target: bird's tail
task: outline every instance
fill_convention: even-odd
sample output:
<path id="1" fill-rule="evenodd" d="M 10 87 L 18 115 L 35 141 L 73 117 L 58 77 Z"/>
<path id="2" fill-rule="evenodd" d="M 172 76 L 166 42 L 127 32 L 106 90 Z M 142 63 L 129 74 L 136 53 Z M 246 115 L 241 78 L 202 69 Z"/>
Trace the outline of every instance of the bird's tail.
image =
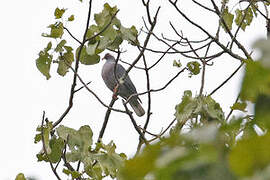
<path id="1" fill-rule="evenodd" d="M 129 103 L 135 112 L 137 116 L 141 117 L 142 116 L 146 113 L 145 112 L 143 108 L 136 97 L 132 98 L 131 98 Z"/>

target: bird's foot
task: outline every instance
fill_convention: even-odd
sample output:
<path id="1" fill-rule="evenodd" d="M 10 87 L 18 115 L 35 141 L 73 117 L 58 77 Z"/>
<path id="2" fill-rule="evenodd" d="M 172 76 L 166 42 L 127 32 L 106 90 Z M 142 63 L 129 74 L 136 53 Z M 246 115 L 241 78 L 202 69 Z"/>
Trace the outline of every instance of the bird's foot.
<path id="1" fill-rule="evenodd" d="M 115 101 L 116 100 L 118 99 L 117 94 L 114 93 L 112 97 Z"/>
<path id="2" fill-rule="evenodd" d="M 117 96 L 119 85 L 118 83 L 114 88 L 113 90 L 113 94 L 112 99 L 113 97 L 116 101 L 118 98 Z"/>

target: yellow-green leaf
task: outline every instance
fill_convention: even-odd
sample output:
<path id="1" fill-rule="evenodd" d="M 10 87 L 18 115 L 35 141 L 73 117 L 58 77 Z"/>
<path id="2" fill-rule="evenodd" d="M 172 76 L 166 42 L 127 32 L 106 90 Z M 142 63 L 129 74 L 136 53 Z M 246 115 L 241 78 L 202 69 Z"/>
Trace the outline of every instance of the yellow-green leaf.
<path id="1" fill-rule="evenodd" d="M 19 173 L 16 177 L 15 180 L 26 180 L 26 179 L 23 173 Z"/>
<path id="2" fill-rule="evenodd" d="M 243 139 L 238 142 L 236 146 L 233 147 L 231 152 L 229 154 L 229 163 L 231 168 L 234 173 L 240 176 L 249 176 L 253 174 L 256 170 L 261 170 L 269 165 L 270 161 L 270 155 L 269 157 L 270 148 L 269 144 L 270 140 L 270 135 L 268 132 L 266 135 L 262 136 L 254 136 L 250 138 L 246 139 Z"/>
<path id="3" fill-rule="evenodd" d="M 52 61 L 52 57 L 54 57 L 47 52 L 51 49 L 52 44 L 50 43 L 52 42 L 49 42 L 46 48 L 42 51 L 40 51 L 38 59 L 36 59 L 36 65 L 38 69 L 47 79 L 47 80 L 51 77 L 49 72 L 50 70 L 50 66 Z"/>
<path id="4" fill-rule="evenodd" d="M 231 109 L 236 110 L 237 110 L 245 112 L 247 111 L 245 110 L 247 105 L 246 102 L 237 102 L 235 103 L 234 103 L 232 107 L 231 108 Z"/>
<path id="5" fill-rule="evenodd" d="M 59 9 L 58 6 L 55 10 L 54 15 L 55 15 L 55 19 L 60 19 L 65 12 L 65 9 Z"/>
<path id="6" fill-rule="evenodd" d="M 249 100 L 247 101 L 255 102 L 259 94 L 261 94 L 270 95 L 270 85 L 269 87 L 270 81 L 270 69 L 262 66 L 262 63 L 259 61 L 253 62 L 255 61 L 247 61 L 245 75 L 243 79 L 240 97 L 243 100 Z"/>
<path id="7" fill-rule="evenodd" d="M 226 24 L 230 31 L 232 29 L 232 25 L 234 17 L 235 16 L 228 11 L 228 7 L 226 7 L 223 12 L 222 16 Z M 221 25 L 225 31 L 226 31 L 225 27 L 223 23 L 221 23 Z"/>
<path id="8" fill-rule="evenodd" d="M 82 64 L 89 65 L 97 64 L 100 60 L 100 56 L 96 54 L 90 55 L 86 52 L 86 47 L 85 45 L 82 49 L 80 56 L 80 59 L 79 60 Z M 79 47 L 78 49 L 77 47 L 76 53 L 76 57 L 78 57 Z"/>
<path id="9" fill-rule="evenodd" d="M 187 63 L 188 70 L 190 71 L 190 77 L 192 75 L 196 75 L 200 73 L 200 65 L 197 61 L 194 61 Z"/>
<path id="10" fill-rule="evenodd" d="M 44 37 L 57 38 L 61 38 L 64 32 L 64 30 L 63 23 L 61 22 L 57 22 L 57 23 L 49 25 L 49 26 L 47 27 L 51 29 L 50 34 L 44 33 L 41 35 Z"/>
<path id="11" fill-rule="evenodd" d="M 68 19 L 68 21 L 73 21 L 74 19 L 74 15 L 71 15 Z"/>

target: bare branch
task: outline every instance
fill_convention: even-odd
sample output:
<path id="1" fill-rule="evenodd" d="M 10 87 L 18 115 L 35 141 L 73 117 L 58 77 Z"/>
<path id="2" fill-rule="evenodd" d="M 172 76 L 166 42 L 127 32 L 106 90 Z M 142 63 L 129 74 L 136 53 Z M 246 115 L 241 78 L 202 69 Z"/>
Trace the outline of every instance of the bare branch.
<path id="1" fill-rule="evenodd" d="M 145 144 L 148 145 L 149 144 L 147 140 L 145 138 L 143 133 L 141 132 L 136 123 L 136 121 L 135 121 L 131 111 L 128 110 L 130 109 L 128 109 L 126 104 L 125 103 L 123 99 L 122 102 L 126 110 L 126 114 L 128 114 L 135 129 L 138 133 L 140 136 L 140 138 L 142 138 Z"/>
<path id="2" fill-rule="evenodd" d="M 101 142 L 106 128 L 107 126 L 107 125 L 111 111 L 111 107 L 112 108 L 114 104 L 117 99 L 113 98 L 112 99 L 109 105 L 110 108 L 107 109 L 104 120 L 102 127 L 99 133 L 98 142 Z"/>
<path id="3" fill-rule="evenodd" d="M 75 91 L 76 84 L 77 80 L 77 76 L 76 75 L 78 71 L 79 65 L 79 61 L 84 44 L 86 37 L 87 31 L 89 26 L 91 13 L 92 5 L 92 0 L 89 1 L 89 6 L 87 20 L 86 26 L 83 38 L 83 42 L 80 46 L 77 57 L 75 63 L 74 73 L 73 77 L 73 81 L 71 87 L 70 93 L 69 104 L 65 111 L 64 112 L 61 116 L 53 125 L 53 127 L 55 127 L 62 122 L 62 121 L 68 113 L 72 107 L 73 105 L 73 99 Z"/>
<path id="4" fill-rule="evenodd" d="M 81 44 L 83 43 L 79 41 L 69 30 L 65 27 L 64 28 L 72 38 L 80 44 Z"/>
<path id="5" fill-rule="evenodd" d="M 238 68 L 237 66 L 237 68 L 229 77 L 216 88 L 209 94 L 211 96 L 212 95 L 218 90 L 232 78 L 240 69 L 245 63 L 243 61 L 239 66 Z"/>
<path id="6" fill-rule="evenodd" d="M 150 92 L 157 92 L 163 90 L 177 78 L 180 74 L 186 70 L 188 69 L 186 68 L 184 68 L 180 71 L 171 79 L 162 87 L 158 89 L 151 89 L 147 91 L 140 93 L 133 94 L 130 96 L 129 97 L 126 101 L 125 104 L 129 102 L 129 101 L 133 96 L 137 96 L 146 94 Z"/>
<path id="7" fill-rule="evenodd" d="M 219 41 L 218 39 L 213 36 L 202 27 L 198 24 L 193 21 L 189 18 L 177 7 L 176 2 L 175 4 L 172 0 L 168 0 L 175 8 L 179 14 L 183 17 L 190 23 L 201 30 L 203 32 L 208 36 L 221 48 L 227 53 L 231 55 L 233 57 L 241 61 L 243 61 L 246 59 L 234 53 L 220 42 Z"/>

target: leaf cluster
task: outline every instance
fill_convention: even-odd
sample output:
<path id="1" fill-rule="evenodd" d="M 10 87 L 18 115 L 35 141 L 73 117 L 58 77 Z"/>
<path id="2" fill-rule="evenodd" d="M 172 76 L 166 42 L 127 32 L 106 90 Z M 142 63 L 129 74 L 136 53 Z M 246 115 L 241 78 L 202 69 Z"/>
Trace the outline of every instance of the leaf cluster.
<path id="1" fill-rule="evenodd" d="M 124 27 L 121 23 L 119 19 L 116 18 L 116 15 L 119 11 L 116 6 L 112 7 L 106 3 L 102 12 L 98 13 L 94 15 L 95 24 L 90 25 L 87 30 L 85 39 L 81 42 L 74 38 L 75 40 L 79 42 L 79 46 L 75 48 L 76 49 L 75 53 L 71 46 L 66 45 L 69 40 L 63 39 L 66 27 L 64 27 L 65 22 L 74 21 L 74 15 L 70 15 L 68 18 L 64 18 L 64 15 L 67 9 L 62 9 L 56 8 L 54 14 L 56 21 L 55 23 L 48 26 L 50 33 L 43 33 L 42 36 L 47 38 L 51 38 L 55 39 L 56 43 L 55 48 L 52 48 L 53 44 L 52 42 L 49 42 L 47 46 L 44 50 L 39 53 L 39 56 L 36 60 L 37 67 L 40 72 L 48 79 L 51 77 L 50 72 L 51 62 L 58 63 L 57 73 L 62 76 L 65 76 L 74 61 L 74 59 L 78 60 L 81 64 L 88 65 L 93 65 L 99 63 L 100 59 L 100 53 L 107 49 L 114 50 L 119 48 L 123 41 L 127 41 L 129 43 L 133 45 L 137 45 L 140 43 L 137 39 L 138 33 L 137 29 L 133 26 L 129 28 Z"/>
<path id="2" fill-rule="evenodd" d="M 91 128 L 87 125 L 83 126 L 78 130 L 73 129 L 62 125 L 55 129 L 56 134 L 50 134 L 52 127 L 52 123 L 47 121 L 47 124 L 37 129 L 38 133 L 35 138 L 35 144 L 41 141 L 41 136 L 45 137 L 44 138 L 44 143 L 47 154 L 43 151 L 37 154 L 38 161 L 42 161 L 49 162 L 53 164 L 58 164 L 62 160 L 67 168 L 62 169 L 64 173 L 73 178 L 77 178 L 82 177 L 85 175 L 94 179 L 101 179 L 107 176 L 116 177 L 119 168 L 123 166 L 123 163 L 126 158 L 126 156 L 122 153 L 119 154 L 115 152 L 116 147 L 113 141 L 106 145 L 100 142 L 93 146 L 93 140 L 92 138 L 93 134 Z M 71 167 L 66 164 L 80 162 L 83 164 L 84 168 L 82 171 L 75 170 L 70 168 Z M 42 127 L 43 131 L 41 132 Z"/>

